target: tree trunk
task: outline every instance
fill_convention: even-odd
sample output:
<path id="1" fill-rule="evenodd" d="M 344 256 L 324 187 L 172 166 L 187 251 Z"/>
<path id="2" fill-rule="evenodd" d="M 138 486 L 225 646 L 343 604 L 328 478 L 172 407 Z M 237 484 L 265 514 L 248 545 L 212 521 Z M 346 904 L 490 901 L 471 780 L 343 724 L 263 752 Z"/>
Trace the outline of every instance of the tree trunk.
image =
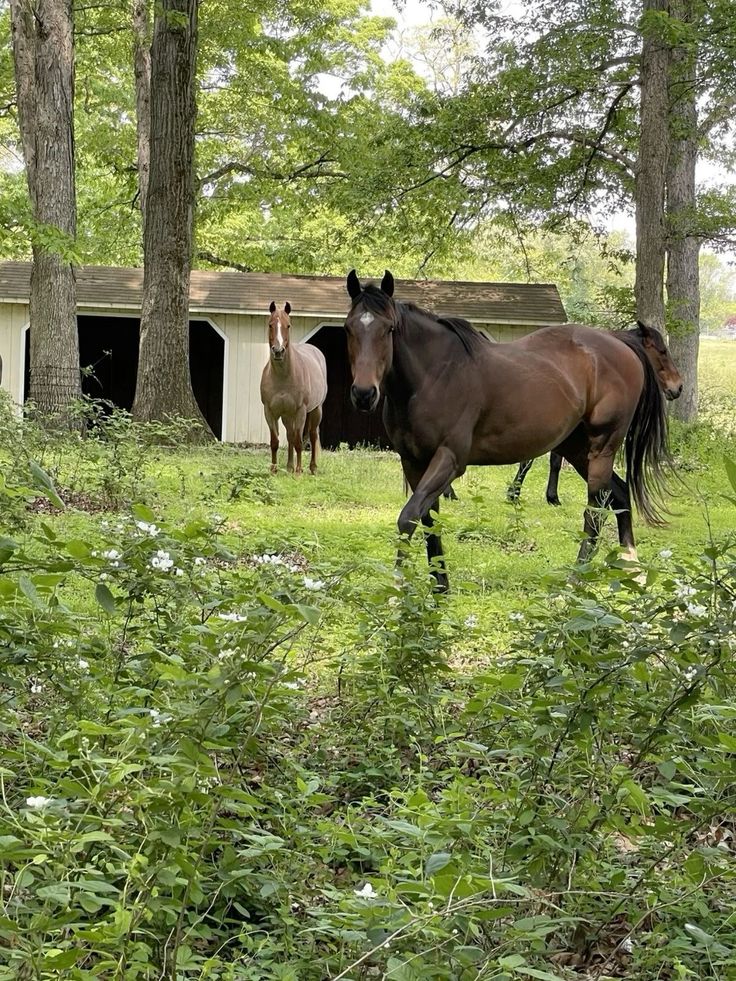
<path id="1" fill-rule="evenodd" d="M 73 103 L 74 93 L 74 58 L 72 0 L 11 0 L 12 33 L 19 123 L 34 224 L 32 237 L 33 257 L 30 293 L 30 395 L 41 412 L 67 425 L 73 425 L 68 409 L 71 401 L 81 395 L 78 334 L 76 316 L 76 288 L 72 259 L 76 228 Z"/>
<path id="2" fill-rule="evenodd" d="M 694 43 L 687 45 L 681 42 L 673 47 L 670 70 L 670 133 L 671 147 L 667 175 L 668 258 L 667 263 L 667 314 L 670 353 L 683 378 L 683 393 L 671 407 L 672 415 L 684 421 L 693 421 L 697 418 L 698 402 L 697 368 L 699 345 L 699 322 L 700 302 L 699 261 L 700 239 L 691 233 L 696 210 L 695 172 L 698 149 L 696 89 L 697 50 Z M 684 23 L 693 24 L 693 0 L 671 0 L 671 13 Z"/>
<path id="3" fill-rule="evenodd" d="M 151 80 L 150 25 L 148 0 L 133 0 L 132 18 L 134 41 L 134 70 L 136 91 L 138 202 L 144 224 L 145 222 L 145 208 L 148 190 L 150 163 L 150 96 Z"/>
<path id="4" fill-rule="evenodd" d="M 664 303 L 665 230 L 664 212 L 665 206 L 665 182 L 668 151 L 668 95 L 667 91 L 669 50 L 657 23 L 651 16 L 668 9 L 668 0 L 643 0 L 640 118 L 640 136 L 635 188 L 636 232 L 636 260 L 635 293 L 637 318 L 648 325 L 663 331 L 665 322 Z"/>
<path id="5" fill-rule="evenodd" d="M 156 7 L 151 55 L 151 158 L 144 227 L 144 287 L 142 308 L 138 375 L 133 414 L 140 421 L 165 420 L 169 415 L 198 420 L 201 435 L 209 430 L 192 392 L 189 362 L 189 320 L 188 315 L 193 216 L 194 184 L 195 69 L 197 48 L 197 0 L 162 0 Z"/>

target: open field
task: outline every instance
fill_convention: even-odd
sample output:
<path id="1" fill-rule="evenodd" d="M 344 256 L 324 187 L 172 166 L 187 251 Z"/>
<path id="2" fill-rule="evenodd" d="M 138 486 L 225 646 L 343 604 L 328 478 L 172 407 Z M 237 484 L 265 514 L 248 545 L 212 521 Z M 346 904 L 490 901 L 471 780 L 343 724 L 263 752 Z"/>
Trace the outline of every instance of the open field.
<path id="1" fill-rule="evenodd" d="M 105 441 L 54 442 L 5 418 L 1 438 L 7 465 L 0 493 L 6 537 L 0 537 L 0 978 L 393 979 L 733 978 L 736 974 L 736 822 L 736 671 L 736 507 L 722 456 L 736 457 L 736 443 L 708 424 L 673 433 L 680 485 L 668 528 L 636 527 L 647 584 L 617 560 L 612 519 L 593 567 L 570 576 L 582 519 L 584 486 L 571 471 L 562 471 L 560 509 L 544 504 L 545 461 L 532 468 L 519 508 L 504 502 L 513 468 L 475 469 L 456 484 L 460 500 L 442 505 L 442 522 L 452 593 L 433 596 L 418 535 L 403 577 L 394 576 L 395 520 L 404 499 L 399 467 L 392 454 L 367 451 L 324 453 L 318 477 L 270 476 L 264 449 L 165 450 L 149 446 L 143 433 L 114 422 Z M 705 379 L 733 397 L 731 347 L 704 345 Z M 29 456 L 50 472 L 69 506 L 60 511 L 37 491 L 44 481 Z"/>

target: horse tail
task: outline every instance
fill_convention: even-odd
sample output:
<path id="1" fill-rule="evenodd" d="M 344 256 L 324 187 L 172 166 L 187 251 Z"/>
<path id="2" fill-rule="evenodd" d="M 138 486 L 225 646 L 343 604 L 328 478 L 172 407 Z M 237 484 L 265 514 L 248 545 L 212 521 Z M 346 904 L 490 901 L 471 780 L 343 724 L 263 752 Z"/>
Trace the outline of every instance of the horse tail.
<path id="1" fill-rule="evenodd" d="M 664 397 L 654 370 L 644 351 L 634 344 L 628 347 L 637 354 L 644 370 L 645 380 L 642 392 L 625 440 L 625 453 L 628 488 L 639 512 L 649 524 L 662 526 L 667 523 L 663 515 L 670 513 L 661 499 L 669 491 L 667 479 L 668 471 L 672 471 L 673 465 L 668 446 L 668 427 Z"/>

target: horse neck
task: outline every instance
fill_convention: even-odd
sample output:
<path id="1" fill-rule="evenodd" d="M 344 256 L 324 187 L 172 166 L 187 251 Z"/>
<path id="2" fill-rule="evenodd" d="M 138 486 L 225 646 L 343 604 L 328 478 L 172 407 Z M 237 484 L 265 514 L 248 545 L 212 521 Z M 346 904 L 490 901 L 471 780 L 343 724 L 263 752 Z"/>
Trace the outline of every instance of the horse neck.
<path id="1" fill-rule="evenodd" d="M 413 322 L 394 333 L 392 367 L 386 377 L 385 384 L 387 396 L 395 400 L 409 397 L 418 390 L 427 377 L 445 363 L 450 354 L 449 349 L 452 343 L 452 335 L 443 326 L 424 316 L 417 315 L 412 318 Z M 445 345 L 449 351 L 445 356 Z"/>

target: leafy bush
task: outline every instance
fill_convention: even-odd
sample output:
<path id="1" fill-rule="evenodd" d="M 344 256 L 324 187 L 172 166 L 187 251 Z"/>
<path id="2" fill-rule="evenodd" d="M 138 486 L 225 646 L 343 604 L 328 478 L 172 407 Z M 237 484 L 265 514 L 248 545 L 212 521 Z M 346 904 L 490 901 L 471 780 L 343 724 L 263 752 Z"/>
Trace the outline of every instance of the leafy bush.
<path id="1" fill-rule="evenodd" d="M 736 543 L 732 534 L 713 539 L 693 558 L 665 548 L 646 571 L 646 582 L 615 555 L 572 578 L 552 573 L 513 619 L 513 635 L 502 657 L 483 655 L 488 638 L 454 601 L 434 595 L 418 542 L 400 577 L 388 566 L 355 553 L 317 560 L 258 527 L 235 533 L 224 518 L 193 510 L 187 519 L 170 519 L 160 487 L 155 510 L 135 504 L 114 515 L 27 514 L 28 501 L 41 491 L 58 505 L 53 482 L 30 456 L 31 445 L 51 471 L 56 451 L 25 424 L 5 451 L 19 454 L 0 490 L 0 510 L 17 515 L 17 529 L 0 540 L 0 977 L 296 979 L 425 979 L 626 977 L 727 978 L 736 974 L 734 850 L 736 586 Z M 118 435 L 68 438 L 80 451 L 70 467 L 119 477 L 127 495 L 151 488 L 151 452 L 122 419 Z M 223 471 L 248 494 L 260 484 L 257 471 L 226 462 Z"/>

